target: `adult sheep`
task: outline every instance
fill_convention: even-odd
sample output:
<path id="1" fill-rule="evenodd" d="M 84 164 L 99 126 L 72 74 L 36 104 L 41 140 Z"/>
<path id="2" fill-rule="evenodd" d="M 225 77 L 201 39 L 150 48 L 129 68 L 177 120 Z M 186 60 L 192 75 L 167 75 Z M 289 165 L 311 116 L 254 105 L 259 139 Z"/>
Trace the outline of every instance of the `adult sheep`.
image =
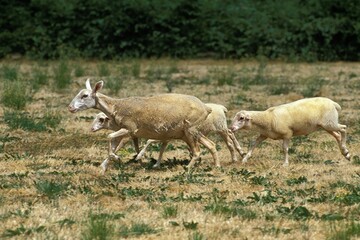
<path id="1" fill-rule="evenodd" d="M 241 156 L 245 155 L 232 131 L 228 129 L 227 124 L 226 112 L 229 111 L 223 105 L 210 103 L 204 104 L 212 109 L 212 110 L 204 122 L 200 124 L 199 128 L 198 128 L 200 132 L 206 136 L 212 133 L 216 133 L 220 135 L 224 141 L 228 148 L 230 152 L 232 161 L 233 162 L 237 161 L 237 157 L 235 151 L 236 150 Z M 166 148 L 168 141 L 162 142 L 158 160 L 154 166 L 155 167 L 159 167 L 161 163 L 163 153 Z M 138 161 L 144 155 L 147 147 L 151 144 L 160 141 L 150 139 L 139 153 L 136 158 Z"/>
<path id="2" fill-rule="evenodd" d="M 190 169 L 200 157 L 200 153 L 199 142 L 209 149 L 213 157 L 216 166 L 220 166 L 217 156 L 215 144 L 200 133 L 196 127 L 205 120 L 212 110 L 196 97 L 182 94 L 161 94 L 150 97 L 133 97 L 118 99 L 112 98 L 98 92 L 103 88 L 103 81 L 98 81 L 92 89 L 89 78 L 86 82 L 86 89 L 82 89 L 74 98 L 69 105 L 68 110 L 72 113 L 92 108 L 98 109 L 104 113 L 122 129 L 109 135 L 110 138 L 129 135 L 134 138 L 142 138 L 162 140 L 163 141 L 173 139 L 183 139 L 189 146 L 193 155 L 188 166 Z M 113 155 L 111 147 L 109 149 L 109 156 Z"/>
<path id="3" fill-rule="evenodd" d="M 292 136 L 307 135 L 319 129 L 323 129 L 335 138 L 342 154 L 348 160 L 350 160 L 350 154 L 346 146 L 346 125 L 338 124 L 338 114 L 341 109 L 339 104 L 327 98 L 321 97 L 304 99 L 270 108 L 264 111 L 241 111 L 236 114 L 232 122 L 230 129 L 234 132 L 240 129 L 251 129 L 261 133 L 255 141 L 242 161 L 247 162 L 256 146 L 264 140 L 268 138 L 276 140 L 283 139 L 283 147 L 285 158 L 284 165 L 288 165 L 288 146 Z"/>

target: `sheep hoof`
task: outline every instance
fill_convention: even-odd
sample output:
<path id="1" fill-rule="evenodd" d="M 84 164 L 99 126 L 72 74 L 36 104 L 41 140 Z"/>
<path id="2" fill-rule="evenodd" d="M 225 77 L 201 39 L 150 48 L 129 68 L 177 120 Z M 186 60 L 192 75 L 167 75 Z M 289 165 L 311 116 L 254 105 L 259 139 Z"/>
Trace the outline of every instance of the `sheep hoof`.
<path id="1" fill-rule="evenodd" d="M 120 157 L 113 153 L 109 154 L 109 159 L 117 161 L 121 160 L 120 159 Z"/>
<path id="2" fill-rule="evenodd" d="M 283 162 L 283 167 L 288 167 L 289 165 L 289 163 L 285 162 L 284 164 Z"/>
<path id="3" fill-rule="evenodd" d="M 101 172 L 100 170 L 101 174 L 103 174 L 104 175 L 107 169 L 107 168 L 106 164 L 102 164 L 100 165 L 101 167 Z"/>
<path id="4" fill-rule="evenodd" d="M 345 155 L 345 157 L 349 162 L 351 158 L 351 156 L 349 152 L 348 151 Z"/>
<path id="5" fill-rule="evenodd" d="M 153 165 L 153 168 L 159 168 L 160 166 L 160 164 L 157 164 L 157 163 Z"/>

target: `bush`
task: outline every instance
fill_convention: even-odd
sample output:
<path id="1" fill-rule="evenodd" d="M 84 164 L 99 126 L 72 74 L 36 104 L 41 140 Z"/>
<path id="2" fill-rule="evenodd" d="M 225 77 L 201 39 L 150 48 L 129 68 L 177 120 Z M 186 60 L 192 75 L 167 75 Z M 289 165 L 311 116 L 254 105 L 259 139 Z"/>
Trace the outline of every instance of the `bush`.
<path id="1" fill-rule="evenodd" d="M 46 0 L 35 0 L 24 3 L 20 1 L 8 1 L 1 7 L 7 10 L 0 13 L 0 43 L 0 57 L 15 53 L 19 53 L 41 58 L 57 58 L 61 56 L 99 58 L 148 57 L 170 56 L 175 57 L 191 57 L 206 56 L 225 58 L 232 57 L 241 58 L 261 55 L 271 58 L 281 58 L 309 60 L 360 60 L 360 30 L 359 25 L 358 0 L 308 0 L 304 1 L 292 0 L 287 1 L 275 0 L 238 0 L 230 1 L 212 0 L 183 0 L 175 1 L 153 0 L 126 0 L 120 1 L 100 0 L 96 1 L 74 0 L 54 1 Z"/>

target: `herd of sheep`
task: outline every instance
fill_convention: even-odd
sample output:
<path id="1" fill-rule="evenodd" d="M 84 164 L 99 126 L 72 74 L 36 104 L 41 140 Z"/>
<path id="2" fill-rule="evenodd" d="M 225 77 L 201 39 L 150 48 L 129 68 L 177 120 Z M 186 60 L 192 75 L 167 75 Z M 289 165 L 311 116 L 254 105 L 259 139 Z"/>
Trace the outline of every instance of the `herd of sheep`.
<path id="1" fill-rule="evenodd" d="M 115 131 L 109 135 L 109 149 L 108 156 L 101 165 L 102 171 L 106 171 L 110 160 L 119 158 L 115 153 L 129 141 L 133 141 L 137 155 L 136 159 L 140 159 L 144 154 L 147 146 L 154 142 L 161 142 L 161 147 L 159 157 L 154 167 L 160 167 L 163 154 L 169 141 L 176 139 L 183 140 L 189 147 L 191 158 L 188 168 L 190 169 L 200 157 L 200 144 L 207 148 L 212 155 L 216 166 L 220 167 L 215 144 L 207 136 L 211 131 L 219 134 L 225 142 L 231 154 L 232 162 L 237 161 L 236 150 L 243 158 L 243 163 L 249 159 L 255 147 L 264 140 L 268 138 L 279 140 L 283 140 L 284 160 L 284 165 L 288 165 L 288 146 L 292 136 L 307 135 L 319 129 L 323 129 L 335 138 L 342 154 L 349 161 L 351 156 L 346 146 L 346 126 L 338 123 L 338 114 L 341 109 L 340 105 L 330 99 L 321 97 L 308 98 L 270 108 L 264 111 L 239 111 L 234 117 L 230 127 L 227 127 L 226 114 L 227 110 L 224 106 L 217 104 L 206 104 L 193 96 L 181 94 L 161 94 L 150 97 L 133 97 L 118 99 L 99 93 L 105 83 L 101 80 L 91 87 L 89 78 L 86 82 L 86 89 L 82 89 L 69 104 L 68 109 L 72 113 L 92 108 L 102 111 L 96 116 L 92 126 L 92 131 L 97 131 L 101 129 L 109 129 Z M 234 134 L 238 129 L 252 129 L 260 134 L 250 148 L 247 154 L 243 152 Z M 141 152 L 138 143 L 139 138 L 149 139 Z"/>

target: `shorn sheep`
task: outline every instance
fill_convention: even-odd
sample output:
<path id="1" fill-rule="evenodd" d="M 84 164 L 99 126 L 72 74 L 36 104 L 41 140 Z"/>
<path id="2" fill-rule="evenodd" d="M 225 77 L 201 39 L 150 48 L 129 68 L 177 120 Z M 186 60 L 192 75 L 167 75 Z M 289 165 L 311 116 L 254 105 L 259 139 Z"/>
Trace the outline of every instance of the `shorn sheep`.
<path id="1" fill-rule="evenodd" d="M 288 165 L 288 146 L 292 136 L 307 135 L 319 129 L 323 129 L 335 138 L 342 154 L 348 160 L 350 160 L 350 154 L 346 146 L 346 125 L 338 124 L 338 113 L 341 109 L 339 104 L 327 98 L 320 97 L 308 98 L 270 108 L 264 111 L 241 111 L 236 114 L 232 122 L 230 129 L 234 132 L 240 129 L 250 129 L 259 132 L 260 134 L 255 141 L 242 161 L 247 162 L 256 146 L 264 140 L 268 138 L 276 140 L 283 139 L 283 149 L 285 157 L 284 166 Z"/>
<path id="2" fill-rule="evenodd" d="M 212 110 L 206 119 L 199 127 L 200 132 L 206 136 L 210 133 L 214 132 L 219 134 L 225 142 L 231 154 L 231 157 L 233 162 L 237 161 L 237 157 L 235 152 L 235 148 L 241 156 L 245 155 L 241 148 L 232 131 L 228 129 L 227 124 L 226 114 L 227 110 L 224 106 L 217 104 L 208 103 L 204 104 L 212 109 Z M 160 142 L 157 140 L 148 140 L 146 144 L 137 156 L 136 159 L 139 160 L 143 156 L 145 152 L 147 147 L 151 144 L 155 142 Z M 154 167 L 159 167 L 161 163 L 162 157 L 163 152 L 166 148 L 168 141 L 162 142 L 161 150 L 159 154 L 159 158 Z"/>
<path id="3" fill-rule="evenodd" d="M 216 166 L 220 166 L 217 156 L 216 145 L 197 130 L 197 126 L 205 120 L 212 110 L 196 97 L 182 94 L 162 94 L 149 97 L 132 97 L 120 99 L 112 98 L 98 92 L 103 88 L 103 81 L 98 81 L 92 89 L 89 78 L 86 82 L 86 89 L 82 89 L 74 98 L 68 106 L 68 110 L 72 113 L 92 108 L 98 109 L 104 113 L 112 120 L 122 128 L 108 136 L 111 138 L 129 135 L 133 138 L 140 138 L 155 139 L 163 141 L 174 139 L 180 139 L 185 141 L 189 146 L 193 155 L 188 166 L 190 169 L 200 157 L 200 153 L 199 142 L 209 149 L 213 157 Z M 109 157 L 114 155 L 110 146 L 109 149 Z"/>

